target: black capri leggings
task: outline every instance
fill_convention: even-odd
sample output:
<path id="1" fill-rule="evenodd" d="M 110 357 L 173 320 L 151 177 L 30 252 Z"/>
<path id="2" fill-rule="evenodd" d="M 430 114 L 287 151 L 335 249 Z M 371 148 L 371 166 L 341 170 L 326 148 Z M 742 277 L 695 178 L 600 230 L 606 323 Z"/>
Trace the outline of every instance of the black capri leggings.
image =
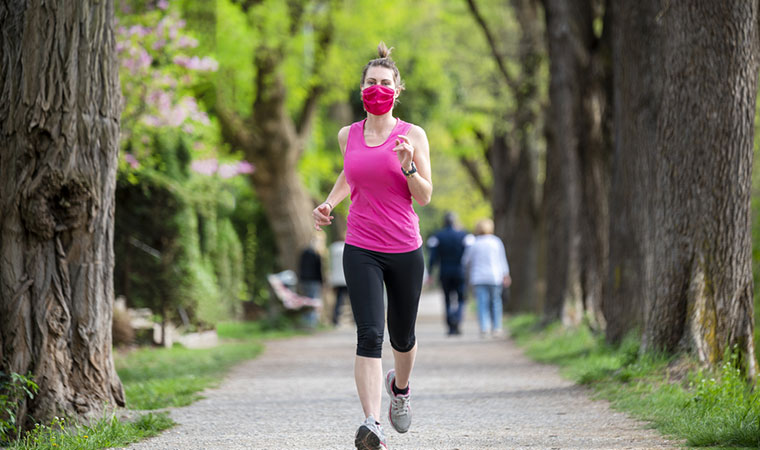
<path id="1" fill-rule="evenodd" d="M 388 302 L 387 321 L 391 346 L 398 352 L 409 352 L 416 343 L 415 326 L 424 272 L 424 258 L 422 248 L 406 253 L 384 253 L 363 249 L 346 243 L 343 256 L 343 266 L 354 317 L 357 327 L 357 355 L 374 358 L 381 358 L 385 317 L 383 293 L 383 281 L 388 292 Z"/>

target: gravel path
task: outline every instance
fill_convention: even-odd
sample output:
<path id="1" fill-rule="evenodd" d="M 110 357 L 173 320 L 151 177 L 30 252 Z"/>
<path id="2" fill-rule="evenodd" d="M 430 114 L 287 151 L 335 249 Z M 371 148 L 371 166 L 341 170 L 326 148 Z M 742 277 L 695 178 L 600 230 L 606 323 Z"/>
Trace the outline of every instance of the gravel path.
<path id="1" fill-rule="evenodd" d="M 472 313 L 463 328 L 463 336 L 454 338 L 444 337 L 440 293 L 423 294 L 418 323 L 419 354 L 412 378 L 414 420 L 411 430 L 403 436 L 394 432 L 383 418 L 390 449 L 512 449 L 516 448 L 569 449 L 628 449 L 673 448 L 677 443 L 667 441 L 640 423 L 610 409 L 605 401 L 590 401 L 587 389 L 576 386 L 560 377 L 556 368 L 535 363 L 527 359 L 512 342 L 505 340 L 480 340 Z M 206 398 L 186 407 L 172 410 L 171 416 L 179 425 L 158 437 L 133 445 L 132 449 L 353 449 L 353 434 L 363 418 L 353 379 L 354 328 L 347 325 L 338 330 L 268 343 L 265 351 L 258 359 L 241 364 L 232 371 L 220 387 L 206 392 Z M 392 367 L 392 355 L 386 338 L 384 370 Z M 386 396 L 382 404 L 387 408 Z"/>

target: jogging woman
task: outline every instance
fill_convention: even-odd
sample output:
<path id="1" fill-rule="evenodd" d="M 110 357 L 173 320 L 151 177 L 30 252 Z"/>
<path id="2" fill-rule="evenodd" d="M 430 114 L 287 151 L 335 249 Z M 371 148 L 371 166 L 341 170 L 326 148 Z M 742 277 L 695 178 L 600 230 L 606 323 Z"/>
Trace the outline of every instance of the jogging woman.
<path id="1" fill-rule="evenodd" d="M 430 202 L 432 187 L 428 140 L 422 128 L 393 117 L 393 107 L 404 86 L 389 50 L 382 41 L 378 47 L 379 58 L 371 60 L 363 69 L 360 87 L 367 118 L 340 129 L 338 139 L 344 161 L 344 167 L 327 199 L 313 211 L 316 229 L 331 223 L 333 208 L 350 194 L 352 202 L 349 209 L 343 261 L 348 291 L 357 328 L 357 346 L 354 369 L 356 386 L 366 420 L 355 433 L 356 449 L 387 449 L 386 440 L 379 420 L 383 385 L 391 398 L 388 416 L 392 426 L 399 434 L 408 431 L 411 421 L 409 380 L 414 364 L 417 347 L 415 335 L 415 325 L 423 280 L 424 262 L 418 218 L 412 206 L 412 197 L 422 206 Z M 381 357 L 385 320 L 383 285 L 387 290 L 387 324 L 394 357 L 394 367 L 383 377 Z"/>

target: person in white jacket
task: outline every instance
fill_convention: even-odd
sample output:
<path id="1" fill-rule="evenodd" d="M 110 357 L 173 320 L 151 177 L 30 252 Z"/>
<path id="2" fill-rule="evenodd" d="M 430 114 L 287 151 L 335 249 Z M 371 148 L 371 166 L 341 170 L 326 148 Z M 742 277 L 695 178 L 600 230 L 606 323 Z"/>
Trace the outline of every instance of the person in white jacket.
<path id="1" fill-rule="evenodd" d="M 501 239 L 493 234 L 494 226 L 493 221 L 489 219 L 483 219 L 476 224 L 475 231 L 476 237 L 474 243 L 467 248 L 462 258 L 462 263 L 468 278 L 468 284 L 472 286 L 477 303 L 479 324 L 481 336 L 485 337 L 491 334 L 495 337 L 503 337 L 502 314 L 502 289 L 508 287 L 511 283 L 505 249 Z"/>

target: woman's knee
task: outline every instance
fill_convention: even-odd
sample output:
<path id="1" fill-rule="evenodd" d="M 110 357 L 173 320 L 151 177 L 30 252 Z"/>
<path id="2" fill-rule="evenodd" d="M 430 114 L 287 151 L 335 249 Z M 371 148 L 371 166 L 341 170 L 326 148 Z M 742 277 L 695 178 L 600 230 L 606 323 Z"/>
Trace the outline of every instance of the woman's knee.
<path id="1" fill-rule="evenodd" d="M 416 337 L 413 331 L 407 334 L 397 335 L 391 334 L 390 338 L 390 342 L 393 349 L 401 353 L 405 353 L 411 351 L 416 343 Z"/>
<path id="2" fill-rule="evenodd" d="M 375 358 L 380 358 L 382 354 L 383 334 L 383 329 L 375 326 L 361 326 L 357 328 L 357 355 L 360 356 Z"/>

